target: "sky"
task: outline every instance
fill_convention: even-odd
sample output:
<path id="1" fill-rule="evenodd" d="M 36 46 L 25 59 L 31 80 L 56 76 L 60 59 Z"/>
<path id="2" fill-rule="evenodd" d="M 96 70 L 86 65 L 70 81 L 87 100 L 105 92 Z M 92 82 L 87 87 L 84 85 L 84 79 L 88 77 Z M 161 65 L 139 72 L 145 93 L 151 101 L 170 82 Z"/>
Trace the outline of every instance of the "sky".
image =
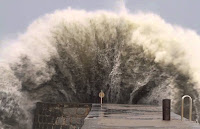
<path id="1" fill-rule="evenodd" d="M 0 40 L 12 39 L 16 38 L 19 33 L 24 33 L 27 27 L 36 19 L 46 14 L 47 13 L 51 13 L 58 9 L 65 9 L 69 7 L 73 9 L 83 9 L 89 11 L 101 10 L 116 11 L 117 7 L 117 0 L 0 0 Z M 156 14 L 163 18 L 163 19 L 169 23 L 191 29 L 195 31 L 200 35 L 200 0 L 125 0 L 126 7 L 129 11 L 129 13 L 146 12 L 151 12 Z"/>

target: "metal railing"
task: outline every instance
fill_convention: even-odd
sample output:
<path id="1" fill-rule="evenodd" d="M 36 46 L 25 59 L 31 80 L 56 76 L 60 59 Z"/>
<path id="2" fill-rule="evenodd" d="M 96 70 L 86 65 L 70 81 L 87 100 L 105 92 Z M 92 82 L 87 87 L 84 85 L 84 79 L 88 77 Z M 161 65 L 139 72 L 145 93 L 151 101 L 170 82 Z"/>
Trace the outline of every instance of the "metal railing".
<path id="1" fill-rule="evenodd" d="M 183 120 L 184 112 L 184 99 L 188 97 L 190 102 L 189 109 L 189 119 L 191 122 L 192 118 L 192 98 L 188 95 L 184 95 L 182 98 L 182 105 L 181 110 L 182 108 L 181 113 L 181 120 Z"/>

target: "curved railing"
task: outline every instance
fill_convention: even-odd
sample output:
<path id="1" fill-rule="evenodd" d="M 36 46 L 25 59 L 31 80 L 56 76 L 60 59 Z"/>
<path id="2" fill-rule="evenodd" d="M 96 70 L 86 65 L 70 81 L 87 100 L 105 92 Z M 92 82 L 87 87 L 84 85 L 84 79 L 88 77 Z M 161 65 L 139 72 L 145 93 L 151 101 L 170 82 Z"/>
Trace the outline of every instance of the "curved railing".
<path id="1" fill-rule="evenodd" d="M 182 98 L 182 105 L 181 110 L 182 108 L 181 113 L 181 120 L 183 120 L 184 112 L 184 99 L 188 97 L 190 102 L 189 113 L 189 119 L 191 122 L 192 118 L 192 98 L 188 95 L 184 95 Z"/>

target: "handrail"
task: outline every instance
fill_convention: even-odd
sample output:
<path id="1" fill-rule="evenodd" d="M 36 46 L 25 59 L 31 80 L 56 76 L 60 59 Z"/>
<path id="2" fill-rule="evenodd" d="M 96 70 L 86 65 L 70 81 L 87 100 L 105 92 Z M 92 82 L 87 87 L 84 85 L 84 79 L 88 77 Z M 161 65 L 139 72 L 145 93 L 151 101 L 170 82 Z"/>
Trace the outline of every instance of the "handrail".
<path id="1" fill-rule="evenodd" d="M 183 120 L 184 112 L 184 100 L 187 96 L 188 97 L 190 101 L 189 114 L 189 119 L 191 122 L 192 118 L 192 98 L 188 95 L 184 95 L 182 98 L 182 105 L 181 109 L 182 107 L 181 114 L 181 120 Z"/>

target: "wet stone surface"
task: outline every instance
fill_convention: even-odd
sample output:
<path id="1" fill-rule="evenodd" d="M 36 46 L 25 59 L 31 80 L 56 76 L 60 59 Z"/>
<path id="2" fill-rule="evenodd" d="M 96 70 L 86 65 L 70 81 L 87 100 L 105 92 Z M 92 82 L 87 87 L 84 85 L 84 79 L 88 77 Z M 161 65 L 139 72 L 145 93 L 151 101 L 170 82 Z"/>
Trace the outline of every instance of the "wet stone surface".
<path id="1" fill-rule="evenodd" d="M 93 104 L 90 112 L 84 121 L 84 126 L 83 124 L 82 129 L 164 129 L 200 129 L 200 127 L 198 123 L 188 121 L 188 120 L 183 121 L 179 120 L 182 118 L 180 116 L 172 112 L 171 113 L 171 121 L 163 121 L 162 118 L 162 108 L 157 106 L 141 105 L 134 105 L 114 104 L 104 104 L 102 107 L 98 104 Z"/>

